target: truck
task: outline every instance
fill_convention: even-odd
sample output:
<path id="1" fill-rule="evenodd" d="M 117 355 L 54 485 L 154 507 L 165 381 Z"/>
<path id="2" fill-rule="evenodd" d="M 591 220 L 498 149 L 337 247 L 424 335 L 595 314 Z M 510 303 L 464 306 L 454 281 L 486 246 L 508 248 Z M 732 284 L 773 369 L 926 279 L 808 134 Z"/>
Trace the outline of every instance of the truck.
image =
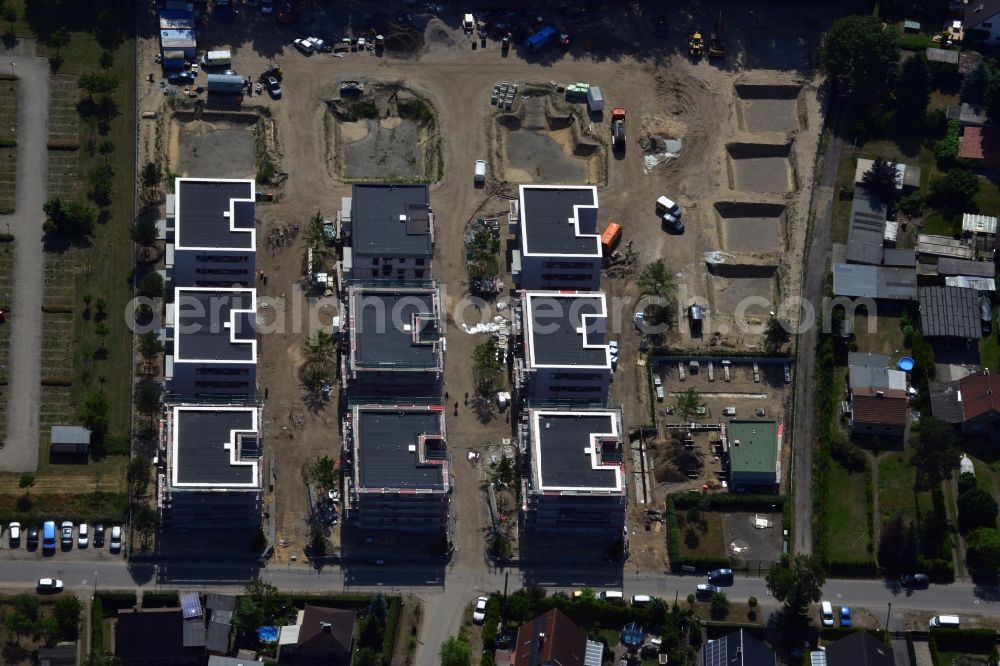
<path id="1" fill-rule="evenodd" d="M 611 131 L 612 142 L 614 150 L 624 150 L 626 143 L 626 134 L 625 127 L 626 109 L 621 107 L 617 107 L 612 110 Z"/>
<path id="2" fill-rule="evenodd" d="M 620 240 L 622 233 L 622 228 L 619 223 L 612 221 L 608 223 L 601 236 L 601 241 L 603 252 L 606 257 L 610 255 Z"/>
<path id="3" fill-rule="evenodd" d="M 701 31 L 697 29 L 688 34 L 689 55 L 692 57 L 699 58 L 703 55 L 704 40 Z"/>
<path id="4" fill-rule="evenodd" d="M 550 25 L 546 25 L 535 33 L 528 37 L 525 43 L 526 48 L 533 53 L 538 51 L 543 48 L 556 39 L 558 35 L 556 28 Z"/>
<path id="5" fill-rule="evenodd" d="M 231 51 L 227 50 L 217 50 L 213 51 L 209 51 L 201 58 L 201 64 L 203 67 L 224 66 L 230 65 L 232 60 Z"/>

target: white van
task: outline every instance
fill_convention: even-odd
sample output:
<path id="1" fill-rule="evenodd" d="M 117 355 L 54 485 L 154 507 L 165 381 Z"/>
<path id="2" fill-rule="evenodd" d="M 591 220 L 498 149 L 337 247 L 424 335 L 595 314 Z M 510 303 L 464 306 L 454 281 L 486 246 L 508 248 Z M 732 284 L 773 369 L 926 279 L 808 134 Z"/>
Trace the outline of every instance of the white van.
<path id="1" fill-rule="evenodd" d="M 665 196 L 660 196 L 657 200 L 657 207 L 664 212 L 672 213 L 678 210 L 679 208 L 678 204 Z"/>
<path id="2" fill-rule="evenodd" d="M 598 597 L 603 601 L 619 603 L 623 601 L 624 597 L 622 592 L 615 590 L 604 590 L 599 593 Z"/>
<path id="3" fill-rule="evenodd" d="M 651 595 L 640 594 L 642 595 L 633 595 L 631 601 L 632 606 L 639 606 L 639 607 L 648 605 L 651 601 Z"/>
<path id="4" fill-rule="evenodd" d="M 227 66 L 231 64 L 231 51 L 227 50 L 218 50 L 216 51 L 209 51 L 202 57 L 201 62 L 202 66 L 210 67 L 217 66 Z"/>
<path id="5" fill-rule="evenodd" d="M 956 615 L 939 615 L 931 618 L 929 622 L 929 627 L 934 628 L 958 628 L 960 625 L 960 618 Z"/>
<path id="6" fill-rule="evenodd" d="M 478 185 L 480 184 L 484 184 L 486 179 L 486 174 L 487 164 L 485 160 L 476 160 L 474 167 L 474 183 Z"/>
<path id="7" fill-rule="evenodd" d="M 826 627 L 830 627 L 834 626 L 834 616 L 832 606 L 829 601 L 821 601 L 821 616 L 822 626 Z"/>

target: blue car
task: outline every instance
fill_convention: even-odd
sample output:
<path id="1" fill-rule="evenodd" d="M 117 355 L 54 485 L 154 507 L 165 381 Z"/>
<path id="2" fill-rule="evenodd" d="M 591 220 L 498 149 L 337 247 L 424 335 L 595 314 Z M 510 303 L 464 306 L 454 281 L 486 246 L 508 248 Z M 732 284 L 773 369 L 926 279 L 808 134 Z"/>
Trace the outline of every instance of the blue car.
<path id="1" fill-rule="evenodd" d="M 851 609 L 845 605 L 840 608 L 840 627 L 852 627 L 851 613 Z"/>

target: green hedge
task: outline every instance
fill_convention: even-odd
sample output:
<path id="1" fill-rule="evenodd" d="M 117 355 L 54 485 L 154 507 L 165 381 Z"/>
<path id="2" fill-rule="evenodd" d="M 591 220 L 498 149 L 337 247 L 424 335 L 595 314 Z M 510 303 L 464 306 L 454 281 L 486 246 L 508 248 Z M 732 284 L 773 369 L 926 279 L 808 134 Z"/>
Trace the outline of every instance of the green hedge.
<path id="1" fill-rule="evenodd" d="M 954 565 L 952 560 L 938 559 L 928 559 L 918 558 L 917 568 L 926 571 L 931 581 L 937 584 L 949 584 L 955 581 L 955 572 Z"/>
<path id="2" fill-rule="evenodd" d="M 668 496 L 678 508 L 687 508 L 703 502 L 706 510 L 754 511 L 771 512 L 783 510 L 786 498 L 782 496 L 772 495 L 758 495 L 725 493 L 725 494 L 678 493 Z"/>
<path id="3" fill-rule="evenodd" d="M 388 608 L 386 623 L 383 640 L 383 663 L 390 663 L 392 659 L 395 643 L 396 634 L 401 610 L 401 599 L 398 597 L 386 597 Z"/>
<path id="4" fill-rule="evenodd" d="M 91 604 L 91 617 L 90 652 L 95 652 L 103 648 L 104 642 L 104 618 L 102 601 L 100 596 L 95 596 Z"/>
<path id="5" fill-rule="evenodd" d="M 142 595 L 142 608 L 166 608 L 179 606 L 179 591 L 167 592 L 147 592 Z"/>
<path id="6" fill-rule="evenodd" d="M 137 597 L 134 592 L 113 592 L 101 592 L 97 594 L 95 598 L 100 600 L 105 617 L 115 617 L 120 609 L 130 609 L 136 606 Z"/>
<path id="7" fill-rule="evenodd" d="M 820 634 L 821 638 L 830 641 L 835 641 L 860 631 L 865 631 L 885 643 L 885 636 L 883 630 L 873 629 L 861 629 L 850 627 L 830 627 L 820 629 Z"/>
<path id="8" fill-rule="evenodd" d="M 492 663 L 492 653 L 496 649 L 497 627 L 500 620 L 500 602 L 498 594 L 493 594 L 488 599 L 482 633 L 482 639 L 484 654 L 488 652 Z"/>
<path id="9" fill-rule="evenodd" d="M 826 559 L 825 564 L 825 568 L 828 575 L 832 577 L 865 578 L 877 578 L 880 576 L 878 568 L 875 562 L 870 560 L 851 561 L 847 560 L 838 560 Z"/>
<path id="10" fill-rule="evenodd" d="M 767 628 L 763 625 L 748 623 L 724 622 L 714 622 L 710 621 L 704 623 L 707 639 L 714 640 L 728 635 L 736 631 L 741 630 L 749 634 L 762 641 L 766 638 Z"/>
<path id="11" fill-rule="evenodd" d="M 996 646 L 997 632 L 991 629 L 971 629 L 935 628 L 930 630 L 931 641 L 936 643 L 938 649 L 950 652 L 967 652 L 994 655 Z"/>
<path id="12" fill-rule="evenodd" d="M 772 495 L 677 493 L 667 496 L 665 503 L 666 534 L 668 557 L 672 571 L 678 572 L 681 566 L 694 566 L 699 572 L 732 565 L 729 557 L 713 557 L 683 556 L 679 550 L 680 536 L 676 509 L 683 509 L 702 503 L 706 511 L 755 511 L 770 512 L 781 510 L 783 527 L 789 530 L 791 522 L 791 506 L 785 497 Z"/>

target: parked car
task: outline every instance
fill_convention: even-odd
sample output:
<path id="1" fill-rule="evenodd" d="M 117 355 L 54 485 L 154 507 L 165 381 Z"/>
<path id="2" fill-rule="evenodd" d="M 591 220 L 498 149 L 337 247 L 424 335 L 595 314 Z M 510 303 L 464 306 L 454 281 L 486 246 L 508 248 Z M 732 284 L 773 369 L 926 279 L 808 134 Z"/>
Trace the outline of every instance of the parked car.
<path id="1" fill-rule="evenodd" d="M 55 593 L 63 591 L 63 581 L 52 578 L 42 578 L 38 580 L 36 588 L 39 593 Z"/>
<path id="2" fill-rule="evenodd" d="M 110 541 L 110 552 L 119 552 L 121 549 L 121 526 L 114 526 L 111 528 Z"/>
<path id="3" fill-rule="evenodd" d="M 81 523 L 79 526 L 78 533 L 77 544 L 79 548 L 83 549 L 89 547 L 89 529 L 87 523 Z"/>
<path id="4" fill-rule="evenodd" d="M 917 573 L 915 574 L 907 574 L 900 577 L 900 581 L 901 586 L 909 588 L 925 588 L 929 586 L 930 580 L 928 575 L 921 573 Z"/>
<path id="5" fill-rule="evenodd" d="M 299 51 L 305 55 L 311 55 L 318 50 L 322 50 L 325 45 L 322 39 L 315 37 L 307 37 L 293 40 L 293 44 Z"/>
<path id="6" fill-rule="evenodd" d="M 168 76 L 167 81 L 173 85 L 193 85 L 196 79 L 196 74 L 188 71 L 182 71 Z"/>
<path id="7" fill-rule="evenodd" d="M 282 96 L 282 91 L 279 82 L 276 77 L 271 76 L 267 78 L 267 84 L 268 90 L 271 95 L 274 99 L 280 99 Z"/>
<path id="8" fill-rule="evenodd" d="M 487 167 L 487 162 L 484 160 L 476 160 L 474 164 L 474 185 L 481 185 L 485 184 Z"/>
<path id="9" fill-rule="evenodd" d="M 27 531 L 27 546 L 29 550 L 37 549 L 39 542 L 39 528 L 36 526 L 31 526 Z"/>
<path id="10" fill-rule="evenodd" d="M 105 529 L 103 524 L 99 524 L 95 526 L 93 536 L 93 544 L 95 548 L 103 547 L 104 543 L 104 533 Z"/>
<path id="11" fill-rule="evenodd" d="M 475 608 L 473 612 L 473 620 L 475 624 L 483 624 L 486 616 L 486 607 L 488 602 L 488 598 L 484 596 L 480 596 L 477 600 Z"/>
<path id="12" fill-rule="evenodd" d="M 56 525 L 54 521 L 46 521 L 43 525 L 43 554 L 45 553 L 54 554 L 56 549 Z"/>
<path id="13" fill-rule="evenodd" d="M 719 586 L 728 586 L 733 584 L 733 571 L 728 568 L 721 568 L 708 572 L 708 580 L 709 582 Z"/>
<path id="14" fill-rule="evenodd" d="M 12 522 L 9 526 L 9 544 L 11 548 L 16 548 L 20 546 L 21 534 L 21 526 L 19 522 Z"/>
<path id="15" fill-rule="evenodd" d="M 847 606 L 842 606 L 840 609 L 840 627 L 852 627 L 851 609 Z"/>
<path id="16" fill-rule="evenodd" d="M 71 549 L 73 542 L 73 530 L 74 526 L 71 521 L 64 521 L 61 525 L 61 544 L 64 549 Z"/>
<path id="17" fill-rule="evenodd" d="M 828 601 L 821 601 L 821 618 L 822 626 L 826 627 L 830 627 L 834 626 L 834 617 L 831 603 Z"/>
<path id="18" fill-rule="evenodd" d="M 697 598 L 704 599 L 710 597 L 716 593 L 721 592 L 721 588 L 713 584 L 697 584 L 695 593 Z"/>
<path id="19" fill-rule="evenodd" d="M 683 233 L 684 229 L 684 225 L 681 221 L 682 211 L 677 203 L 665 196 L 660 196 L 657 200 L 656 204 L 658 212 L 666 226 L 678 233 Z"/>

